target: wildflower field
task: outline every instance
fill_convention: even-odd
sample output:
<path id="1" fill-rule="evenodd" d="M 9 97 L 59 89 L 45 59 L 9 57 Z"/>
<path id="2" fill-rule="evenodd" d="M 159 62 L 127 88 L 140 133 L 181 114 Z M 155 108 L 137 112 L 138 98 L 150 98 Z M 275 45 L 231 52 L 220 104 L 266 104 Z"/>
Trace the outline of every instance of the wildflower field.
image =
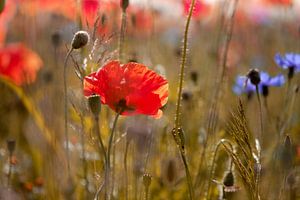
<path id="1" fill-rule="evenodd" d="M 300 74 L 300 0 L 0 0 L 0 200 L 186 200 L 300 200 L 300 103 L 299 98 Z"/>

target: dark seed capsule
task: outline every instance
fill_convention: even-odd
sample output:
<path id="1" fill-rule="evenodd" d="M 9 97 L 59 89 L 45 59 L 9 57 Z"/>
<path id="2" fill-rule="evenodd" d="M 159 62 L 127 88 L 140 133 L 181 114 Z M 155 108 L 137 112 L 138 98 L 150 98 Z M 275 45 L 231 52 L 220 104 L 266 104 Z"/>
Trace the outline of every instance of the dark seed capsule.
<path id="1" fill-rule="evenodd" d="M 61 43 L 61 33 L 60 35 L 59 31 L 55 31 L 51 36 L 51 40 L 54 47 L 57 48 Z"/>
<path id="2" fill-rule="evenodd" d="M 15 150 L 16 142 L 15 140 L 7 140 L 7 148 L 10 154 L 12 154 L 14 151 Z"/>
<path id="3" fill-rule="evenodd" d="M 144 174 L 143 177 L 143 181 L 144 187 L 148 188 L 150 186 L 152 178 L 150 174 Z"/>
<path id="4" fill-rule="evenodd" d="M 252 69 L 247 73 L 247 77 L 251 80 L 249 81 L 254 85 L 258 85 L 260 82 L 261 81 L 259 71 L 258 69 Z"/>
<path id="5" fill-rule="evenodd" d="M 101 108 L 100 97 L 97 95 L 92 95 L 94 96 L 90 96 L 88 99 L 88 103 L 91 110 L 94 115 L 94 116 L 98 116 L 100 112 Z"/>
<path id="6" fill-rule="evenodd" d="M 233 171 L 230 171 L 226 173 L 223 180 L 223 184 L 227 187 L 235 186 L 234 185 L 234 176 L 232 172 Z"/>

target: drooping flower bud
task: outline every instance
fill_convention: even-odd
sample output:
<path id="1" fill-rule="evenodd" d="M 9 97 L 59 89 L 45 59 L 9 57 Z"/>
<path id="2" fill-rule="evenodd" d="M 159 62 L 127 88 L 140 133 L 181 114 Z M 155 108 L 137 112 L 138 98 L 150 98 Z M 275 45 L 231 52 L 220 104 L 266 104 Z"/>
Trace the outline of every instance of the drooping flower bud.
<path id="1" fill-rule="evenodd" d="M 92 113 L 93 113 L 93 115 L 97 117 L 99 115 L 101 108 L 100 97 L 98 95 L 94 95 L 89 97 L 88 98 L 88 104 Z"/>
<path id="2" fill-rule="evenodd" d="M 258 69 L 252 69 L 247 73 L 247 77 L 251 80 L 250 81 L 252 84 L 257 86 L 260 82 L 261 81 L 259 71 Z"/>
<path id="3" fill-rule="evenodd" d="M 223 184 L 227 187 L 235 186 L 234 185 L 234 176 L 232 171 L 229 171 L 228 173 L 227 171 L 223 179 Z"/>
<path id="4" fill-rule="evenodd" d="M 129 0 L 120 0 L 120 5 L 123 11 L 125 12 L 127 8 L 129 5 Z"/>
<path id="5" fill-rule="evenodd" d="M 89 41 L 89 34 L 85 31 L 79 31 L 77 32 L 76 32 L 72 40 L 72 47 L 73 49 L 77 49 L 81 48 L 86 45 Z"/>

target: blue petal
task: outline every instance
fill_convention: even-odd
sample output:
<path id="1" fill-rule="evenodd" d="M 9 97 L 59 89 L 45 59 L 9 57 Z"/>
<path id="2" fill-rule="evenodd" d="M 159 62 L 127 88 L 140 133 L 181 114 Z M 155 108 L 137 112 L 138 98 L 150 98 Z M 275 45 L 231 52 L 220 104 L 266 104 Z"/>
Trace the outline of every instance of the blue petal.
<path id="1" fill-rule="evenodd" d="M 270 77 L 268 73 L 263 71 L 261 71 L 260 74 L 261 83 L 263 84 L 264 83 L 268 83 L 270 79 Z"/>
<path id="2" fill-rule="evenodd" d="M 273 86 L 278 87 L 282 86 L 285 82 L 285 80 L 284 75 L 280 74 L 281 75 L 278 75 L 274 77 L 269 80 L 269 86 Z"/>
<path id="3" fill-rule="evenodd" d="M 278 53 L 277 53 L 274 58 L 274 59 L 277 64 L 278 65 L 284 69 L 287 69 L 288 67 L 288 62 Z"/>

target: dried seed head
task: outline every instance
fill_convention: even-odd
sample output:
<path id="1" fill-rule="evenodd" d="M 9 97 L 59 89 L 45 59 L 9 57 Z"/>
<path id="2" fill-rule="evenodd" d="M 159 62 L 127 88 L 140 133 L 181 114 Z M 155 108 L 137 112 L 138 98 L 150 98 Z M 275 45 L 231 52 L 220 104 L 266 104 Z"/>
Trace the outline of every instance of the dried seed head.
<path id="1" fill-rule="evenodd" d="M 10 154 L 11 155 L 12 155 L 15 149 L 16 141 L 14 140 L 7 140 L 7 148 Z"/>
<path id="2" fill-rule="evenodd" d="M 101 109 L 100 97 L 97 95 L 93 95 L 89 97 L 88 100 L 88 104 L 90 108 L 91 111 L 96 118 L 99 114 Z"/>
<path id="3" fill-rule="evenodd" d="M 126 10 L 129 5 L 129 0 L 121 0 L 120 3 L 120 5 L 123 11 L 127 11 Z"/>
<path id="4" fill-rule="evenodd" d="M 294 89 L 294 92 L 297 93 L 299 92 L 299 85 L 296 85 Z"/>
<path id="5" fill-rule="evenodd" d="M 192 96 L 193 96 L 191 92 L 187 91 L 183 91 L 182 94 L 182 99 L 183 101 L 187 101 L 191 100 Z"/>
<path id="6" fill-rule="evenodd" d="M 143 175 L 143 183 L 145 188 L 148 188 L 150 186 L 152 178 L 151 175 L 146 173 L 146 174 Z"/>
<path id="7" fill-rule="evenodd" d="M 250 69 L 248 73 L 247 72 L 247 76 L 250 80 L 253 85 L 258 85 L 260 82 L 261 81 L 259 71 L 258 69 Z"/>
<path id="8" fill-rule="evenodd" d="M 89 41 L 89 34 L 85 31 L 79 31 L 77 32 L 76 32 L 72 40 L 72 47 L 73 49 L 77 49 L 81 48 L 86 45 Z"/>
<path id="9" fill-rule="evenodd" d="M 262 91 L 263 97 L 267 97 L 269 94 L 269 87 L 265 85 L 262 86 Z"/>
<path id="10" fill-rule="evenodd" d="M 234 185 L 234 176 L 232 171 L 229 171 L 228 173 L 227 171 L 223 179 L 223 184 L 227 187 L 235 186 Z"/>
<path id="11" fill-rule="evenodd" d="M 61 35 L 59 31 L 56 31 L 52 33 L 51 38 L 52 43 L 55 48 L 57 48 L 61 43 Z"/>

